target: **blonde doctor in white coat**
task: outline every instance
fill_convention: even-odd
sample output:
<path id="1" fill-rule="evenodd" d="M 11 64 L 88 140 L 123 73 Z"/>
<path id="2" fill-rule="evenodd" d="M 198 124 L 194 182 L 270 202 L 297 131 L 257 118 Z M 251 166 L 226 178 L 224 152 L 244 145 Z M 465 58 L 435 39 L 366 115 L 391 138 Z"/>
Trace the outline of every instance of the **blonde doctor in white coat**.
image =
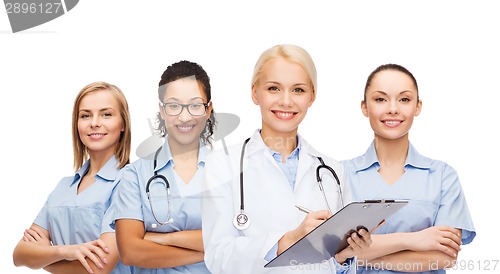
<path id="1" fill-rule="evenodd" d="M 353 233 L 347 242 L 351 245 L 331 259 L 319 264 L 301 264 L 292 261 L 290 266 L 265 269 L 264 265 L 320 224 L 345 203 L 349 202 L 350 192 L 345 184 L 346 180 L 342 165 L 338 162 L 316 151 L 298 134 L 298 127 L 315 99 L 316 73 L 314 64 L 309 54 L 303 49 L 294 45 L 277 45 L 263 52 L 256 64 L 252 81 L 252 99 L 256 105 L 260 106 L 262 118 L 262 128 L 255 131 L 251 138 L 243 143 L 231 147 L 226 151 L 214 151 L 206 160 L 205 167 L 206 185 L 206 194 L 202 202 L 202 229 L 205 252 L 205 262 L 211 273 L 339 273 L 355 270 L 349 259 L 362 249 L 368 247 L 371 242 L 370 234 L 364 230 L 357 231 L 363 238 Z M 316 170 L 322 161 L 329 167 L 333 169 L 338 177 L 340 186 L 328 168 L 321 168 L 323 192 L 316 179 Z M 298 210 L 297 205 L 313 211 L 308 214 Z"/>

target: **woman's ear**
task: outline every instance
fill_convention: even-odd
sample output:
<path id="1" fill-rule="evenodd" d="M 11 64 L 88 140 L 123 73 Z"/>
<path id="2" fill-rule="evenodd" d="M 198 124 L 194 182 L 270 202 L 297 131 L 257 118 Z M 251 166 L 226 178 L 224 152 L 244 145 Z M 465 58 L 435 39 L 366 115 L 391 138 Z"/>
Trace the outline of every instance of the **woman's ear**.
<path id="1" fill-rule="evenodd" d="M 256 86 L 254 85 L 252 85 L 251 92 L 252 101 L 253 101 L 255 105 L 259 105 L 258 95 L 257 93 Z"/>
<path id="2" fill-rule="evenodd" d="M 311 107 L 313 103 L 315 100 L 316 96 L 316 92 L 314 90 L 310 99 L 310 101 L 308 107 Z"/>
<path id="3" fill-rule="evenodd" d="M 165 115 L 166 115 L 164 112 L 164 110 L 161 104 L 163 103 L 159 102 L 159 112 L 161 119 L 165 120 L 166 119 Z"/>
<path id="4" fill-rule="evenodd" d="M 368 117 L 368 112 L 366 103 L 363 99 L 361 102 L 361 108 L 362 112 L 365 117 Z"/>
<path id="5" fill-rule="evenodd" d="M 213 108 L 213 103 L 212 100 L 209 104 L 209 106 L 207 108 L 206 114 L 208 118 L 210 118 Z"/>
<path id="6" fill-rule="evenodd" d="M 417 107 L 415 112 L 415 116 L 418 116 L 420 114 L 422 107 L 422 100 L 419 100 L 417 104 Z"/>

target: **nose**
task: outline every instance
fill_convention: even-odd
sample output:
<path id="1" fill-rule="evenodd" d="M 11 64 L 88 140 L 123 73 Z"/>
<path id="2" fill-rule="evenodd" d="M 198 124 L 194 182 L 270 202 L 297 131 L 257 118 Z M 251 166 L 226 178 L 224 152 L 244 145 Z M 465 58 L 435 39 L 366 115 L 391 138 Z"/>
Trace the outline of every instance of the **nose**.
<path id="1" fill-rule="evenodd" d="M 92 118 L 91 123 L 91 127 L 100 127 L 101 123 L 100 120 L 100 116 L 98 115 L 94 115 Z"/>
<path id="2" fill-rule="evenodd" d="M 399 108 L 398 103 L 396 100 L 391 100 L 388 107 L 389 107 L 388 112 L 389 110 L 389 114 L 397 114 L 399 113 L 399 109 L 397 108 Z"/>
<path id="3" fill-rule="evenodd" d="M 178 115 L 178 119 L 182 122 L 187 122 L 187 121 L 191 120 L 191 115 L 188 111 L 188 109 L 187 107 L 183 107 L 180 114 Z"/>
<path id="4" fill-rule="evenodd" d="M 287 107 L 289 107 L 293 106 L 293 102 L 291 92 L 289 91 L 283 91 L 285 92 L 281 93 L 280 102 L 279 100 L 280 105 Z"/>

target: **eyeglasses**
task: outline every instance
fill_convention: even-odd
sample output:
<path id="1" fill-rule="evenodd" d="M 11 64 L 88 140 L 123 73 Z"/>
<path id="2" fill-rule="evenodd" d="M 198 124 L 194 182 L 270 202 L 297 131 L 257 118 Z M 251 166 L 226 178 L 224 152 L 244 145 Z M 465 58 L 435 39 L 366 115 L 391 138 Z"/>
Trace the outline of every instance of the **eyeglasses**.
<path id="1" fill-rule="evenodd" d="M 189 114 L 193 116 L 201 116 L 205 114 L 207 109 L 210 104 L 210 102 L 206 104 L 204 103 L 200 103 L 182 104 L 171 102 L 173 103 L 166 103 L 160 102 L 160 104 L 166 114 L 172 116 L 176 116 L 181 114 L 185 107 L 186 108 L 187 108 Z"/>

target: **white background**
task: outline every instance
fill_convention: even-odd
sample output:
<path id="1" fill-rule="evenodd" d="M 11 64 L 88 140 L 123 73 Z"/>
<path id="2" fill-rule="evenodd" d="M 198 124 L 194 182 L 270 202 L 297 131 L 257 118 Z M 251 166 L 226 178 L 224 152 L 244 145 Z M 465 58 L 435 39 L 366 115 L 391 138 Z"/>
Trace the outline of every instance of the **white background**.
<path id="1" fill-rule="evenodd" d="M 110 1 L 84 0 L 64 16 L 24 32 L 12 34 L 6 13 L 0 8 L 0 172 L 1 176 L 0 207 L 2 219 L 0 239 L 0 273 L 34 273 L 26 267 L 15 268 L 12 263 L 12 252 L 25 228 L 29 227 L 48 195 L 62 176 L 72 175 L 71 116 L 73 100 L 80 89 L 90 82 L 101 80 L 115 84 L 123 90 L 129 101 L 133 125 L 133 150 L 150 135 L 147 119 L 155 115 L 157 103 L 156 89 L 161 75 L 169 64 L 184 59 L 200 63 L 212 78 L 214 111 L 233 113 L 241 118 L 240 126 L 225 139 L 228 145 L 240 142 L 260 125 L 259 110 L 250 100 L 250 80 L 254 63 L 263 50 L 280 43 L 295 43 L 309 51 L 316 63 L 318 74 L 318 97 L 298 131 L 319 150 L 340 160 L 363 154 L 373 138 L 371 128 L 359 108 L 366 77 L 378 65 L 391 62 L 401 64 L 413 72 L 419 84 L 423 108 L 410 133 L 410 140 L 423 155 L 448 162 L 458 171 L 478 234 L 472 244 L 464 246 L 459 256 L 459 268 L 470 268 L 466 271 L 448 271 L 452 273 L 496 272 L 491 270 L 500 257 L 497 234 L 499 182 L 498 178 L 500 73 L 499 33 L 500 18 L 494 1 L 357 1 L 323 4 L 318 1 L 176 1 Z M 490 270 L 483 269 L 489 263 Z"/>

